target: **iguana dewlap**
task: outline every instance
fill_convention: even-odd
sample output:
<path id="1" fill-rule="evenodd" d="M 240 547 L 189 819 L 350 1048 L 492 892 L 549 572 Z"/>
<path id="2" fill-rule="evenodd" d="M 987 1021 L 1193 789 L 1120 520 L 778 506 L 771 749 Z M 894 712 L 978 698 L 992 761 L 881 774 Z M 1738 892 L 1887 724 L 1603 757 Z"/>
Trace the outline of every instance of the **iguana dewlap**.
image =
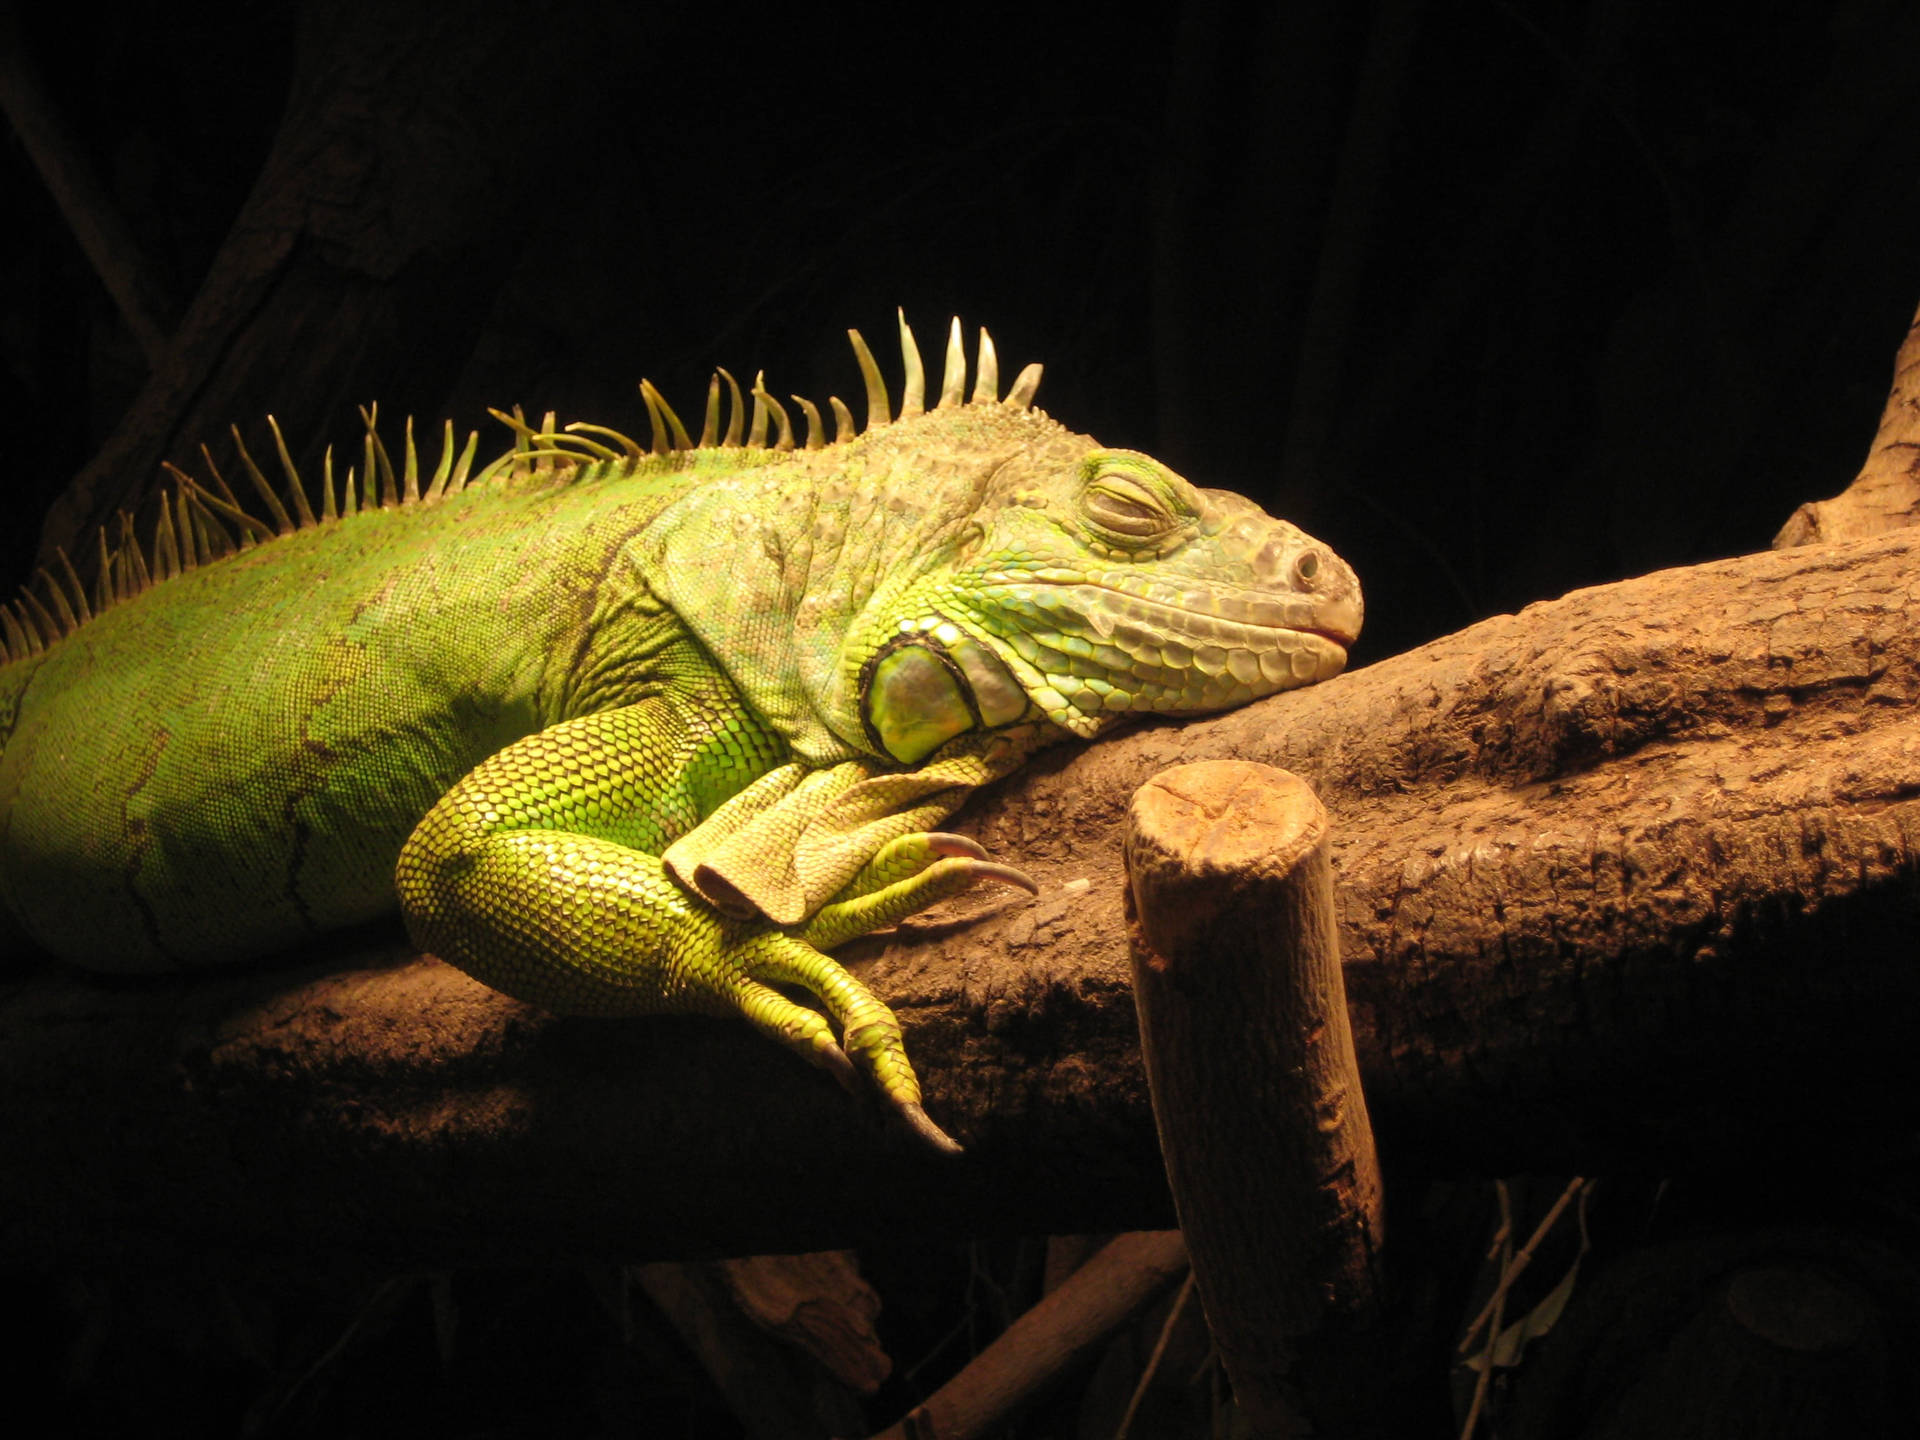
<path id="1" fill-rule="evenodd" d="M 724 435 L 717 375 L 698 444 L 650 386 L 651 451 L 599 426 L 522 426 L 514 449 L 469 479 L 473 442 L 423 481 L 411 445 L 395 468 L 370 428 L 363 482 L 323 480 L 317 516 L 281 445 L 284 503 L 241 452 L 276 526 L 248 518 L 222 483 L 179 478 L 144 549 L 126 523 L 90 594 L 63 561 L 0 615 L 0 906 L 13 926 L 49 951 L 98 970 L 149 971 L 247 959 L 401 906 L 415 942 L 506 993 L 567 1013 L 733 1013 L 846 1078 L 850 1055 L 931 1139 L 894 1016 L 823 951 L 985 878 L 1028 882 L 935 825 L 970 794 L 1055 737 L 1091 737 L 1126 714 L 1213 711 L 1336 674 L 1361 621 L 1356 579 L 1327 548 L 1233 494 L 1199 489 L 1143 454 L 1104 448 L 1030 408 L 1037 366 L 1003 400 L 985 333 L 969 400 L 956 321 L 937 404 L 925 410 L 920 360 L 902 322 L 907 378 L 899 416 L 857 334 L 870 416 L 860 434 L 837 399 L 831 444 L 811 403 L 797 444 L 785 409 L 756 383 L 749 426 L 737 386 Z M 782 995 L 776 985 L 810 991 L 840 1027 Z"/>

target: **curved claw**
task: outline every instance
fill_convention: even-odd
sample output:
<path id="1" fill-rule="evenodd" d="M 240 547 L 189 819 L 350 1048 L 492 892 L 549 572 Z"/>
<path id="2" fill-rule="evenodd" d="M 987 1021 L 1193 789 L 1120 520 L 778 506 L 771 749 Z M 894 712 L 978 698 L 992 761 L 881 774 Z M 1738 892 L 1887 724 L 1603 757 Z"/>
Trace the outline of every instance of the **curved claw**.
<path id="1" fill-rule="evenodd" d="M 946 1134 L 927 1114 L 920 1104 L 909 1102 L 901 1102 L 895 1107 L 908 1126 L 918 1138 L 940 1153 L 955 1154 L 963 1153 L 963 1147 Z"/>
<path id="2" fill-rule="evenodd" d="M 988 852 L 980 843 L 967 836 L 949 832 L 925 832 L 923 837 L 931 853 L 944 858 L 956 858 L 961 857 L 982 860 L 987 858 Z"/>
<path id="3" fill-rule="evenodd" d="M 1025 872 L 1015 867 L 983 859 L 976 859 L 966 870 L 972 878 L 993 880 L 1025 891 L 1029 894 L 1037 896 L 1040 888 L 1035 880 Z"/>
<path id="4" fill-rule="evenodd" d="M 859 1083 L 856 1070 L 851 1060 L 839 1045 L 830 1043 L 823 1045 L 817 1045 L 810 1051 L 810 1056 L 819 1067 L 827 1072 L 850 1094 L 858 1094 Z"/>

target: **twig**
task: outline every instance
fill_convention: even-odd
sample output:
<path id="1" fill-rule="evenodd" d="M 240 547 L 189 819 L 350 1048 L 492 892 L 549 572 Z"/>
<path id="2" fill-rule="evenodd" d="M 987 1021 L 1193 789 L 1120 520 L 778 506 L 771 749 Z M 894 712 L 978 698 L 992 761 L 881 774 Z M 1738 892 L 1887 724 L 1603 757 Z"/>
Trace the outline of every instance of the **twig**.
<path id="1" fill-rule="evenodd" d="M 1187 1268 L 1186 1248 L 1178 1231 L 1126 1233 L 1115 1238 L 1063 1283 L 1024 1314 L 932 1396 L 873 1440 L 904 1440 L 913 1435 L 936 1434 L 944 1440 L 966 1440 L 989 1431 L 1063 1369 L 1081 1357 L 1164 1290 Z"/>
<path id="2" fill-rule="evenodd" d="M 1494 1352 L 1510 1276 L 1514 1273 L 1510 1242 L 1512 1231 L 1511 1199 L 1507 1183 L 1502 1180 L 1495 1182 L 1501 1212 L 1500 1243 L 1503 1253 L 1501 1274 L 1489 1303 L 1489 1307 L 1475 1323 L 1476 1328 L 1490 1313 L 1493 1319 L 1494 1330 L 1484 1353 L 1484 1361 L 1477 1376 L 1472 1401 L 1461 1432 L 1461 1440 L 1471 1440 L 1484 1409 L 1494 1367 Z"/>
<path id="3" fill-rule="evenodd" d="M 1160 1330 L 1156 1342 L 1133 1392 L 1115 1434 L 1115 1440 L 1126 1440 L 1135 1416 L 1162 1361 L 1177 1323 L 1183 1314 L 1195 1286 L 1193 1272 L 1189 1270 Z"/>
<path id="4" fill-rule="evenodd" d="M 1521 1250 L 1504 1269 L 1495 1291 L 1466 1332 L 1459 1346 L 1459 1353 L 1465 1354 L 1484 1325 L 1497 1314 L 1506 1293 L 1531 1261 L 1537 1249 L 1565 1209 L 1588 1182 L 1585 1177 L 1575 1177 L 1567 1186 Z M 1506 1212 L 1507 1194 L 1501 1181 L 1501 1196 L 1504 1216 Z"/>

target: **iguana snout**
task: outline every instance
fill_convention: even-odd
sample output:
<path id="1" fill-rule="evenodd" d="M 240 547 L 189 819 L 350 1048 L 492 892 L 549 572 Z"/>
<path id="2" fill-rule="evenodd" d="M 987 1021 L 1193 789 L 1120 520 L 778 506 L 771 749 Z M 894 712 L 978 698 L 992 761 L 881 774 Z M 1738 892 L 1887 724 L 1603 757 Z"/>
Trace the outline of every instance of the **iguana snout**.
<path id="1" fill-rule="evenodd" d="M 1345 649 L 1357 639 L 1364 614 L 1357 576 L 1329 548 L 1290 523 L 1271 516 L 1240 495 L 1223 490 L 1203 490 L 1203 526 L 1217 535 L 1221 552 L 1228 561 L 1243 564 L 1259 589 L 1248 593 L 1223 591 L 1218 600 L 1223 617 L 1248 623 L 1317 632 Z"/>

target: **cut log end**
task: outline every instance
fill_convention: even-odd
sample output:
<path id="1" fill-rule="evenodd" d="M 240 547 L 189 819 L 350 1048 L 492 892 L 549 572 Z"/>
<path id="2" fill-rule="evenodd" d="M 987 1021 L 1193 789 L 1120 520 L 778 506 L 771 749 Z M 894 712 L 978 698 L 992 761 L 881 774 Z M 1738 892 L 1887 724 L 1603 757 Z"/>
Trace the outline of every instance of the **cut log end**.
<path id="1" fill-rule="evenodd" d="M 1130 805 L 1126 858 L 1134 915 L 1153 966 L 1194 949 L 1193 925 L 1234 908 L 1238 892 L 1281 884 L 1326 843 L 1327 813 L 1308 783 L 1289 772 L 1255 762 L 1216 760 L 1177 767 L 1151 779 L 1136 792 Z"/>

